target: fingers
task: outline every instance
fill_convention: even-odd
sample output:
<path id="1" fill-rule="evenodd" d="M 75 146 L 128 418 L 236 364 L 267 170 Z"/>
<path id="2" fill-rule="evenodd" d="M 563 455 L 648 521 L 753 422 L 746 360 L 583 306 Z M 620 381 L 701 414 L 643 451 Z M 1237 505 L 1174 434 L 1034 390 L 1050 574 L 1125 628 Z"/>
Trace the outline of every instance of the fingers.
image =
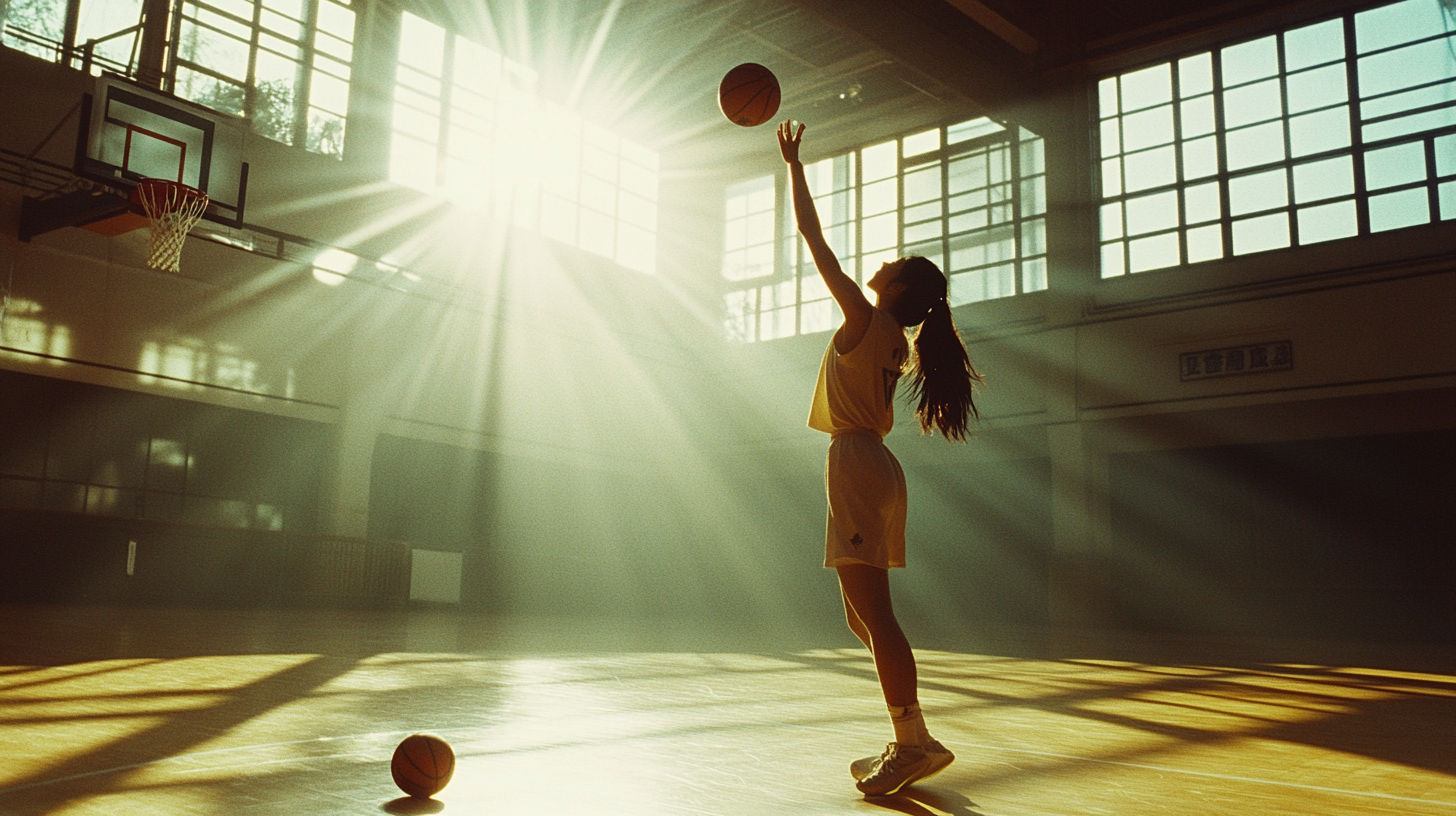
<path id="1" fill-rule="evenodd" d="M 798 161 L 801 140 L 805 125 L 797 122 L 797 130 L 793 119 L 789 119 L 780 123 L 777 128 L 776 134 L 783 158 L 791 164 Z"/>

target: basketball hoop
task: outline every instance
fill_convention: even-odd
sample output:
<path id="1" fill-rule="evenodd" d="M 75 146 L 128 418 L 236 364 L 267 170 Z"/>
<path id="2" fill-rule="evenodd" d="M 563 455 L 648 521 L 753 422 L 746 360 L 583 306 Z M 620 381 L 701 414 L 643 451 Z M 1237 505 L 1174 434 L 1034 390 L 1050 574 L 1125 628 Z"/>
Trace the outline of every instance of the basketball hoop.
<path id="1" fill-rule="evenodd" d="M 133 190 L 132 201 L 140 206 L 148 219 L 151 235 L 147 263 L 151 268 L 163 271 L 178 272 L 181 250 L 189 231 L 199 220 L 208 206 L 209 198 L 203 191 L 178 182 L 162 179 L 148 178 L 140 181 Z"/>

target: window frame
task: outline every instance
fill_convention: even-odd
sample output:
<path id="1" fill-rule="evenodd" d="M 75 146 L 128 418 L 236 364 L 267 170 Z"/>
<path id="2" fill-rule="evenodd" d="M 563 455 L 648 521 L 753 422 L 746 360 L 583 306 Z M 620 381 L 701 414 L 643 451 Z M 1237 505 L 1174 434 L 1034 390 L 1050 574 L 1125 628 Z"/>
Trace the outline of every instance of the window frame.
<path id="1" fill-rule="evenodd" d="M 883 262 L 908 254 L 925 254 L 947 275 L 953 308 L 991 301 L 1009 301 L 1047 289 L 1047 200 L 1045 139 L 1021 126 L 979 117 L 906 132 L 805 164 L 805 168 L 826 237 L 847 274 L 862 286 Z M 773 173 L 775 206 L 774 262 L 771 272 L 757 277 L 731 278 L 727 270 L 729 216 L 725 209 L 722 281 L 725 333 L 734 342 L 763 342 L 834 330 L 843 317 L 819 278 L 806 244 L 796 231 L 786 167 Z M 983 155 L 986 165 L 984 185 L 952 190 L 952 165 Z M 935 167 L 939 195 L 906 204 L 906 176 Z M 866 246 L 866 220 L 894 214 L 894 242 L 889 247 Z M 960 266 L 952 262 L 957 251 L 996 245 L 1009 248 L 1009 256 Z M 866 214 L 865 189 L 893 181 L 894 207 Z M 866 180 L 866 152 L 894 148 L 893 171 Z M 908 224 L 909 229 L 938 225 L 922 238 L 907 243 L 907 210 L 926 207 L 925 214 Z M 986 224 L 953 230 L 957 220 L 981 210 L 986 214 Z M 934 133 L 934 146 L 906 154 L 906 141 L 925 140 Z M 989 167 L 997 150 L 1004 152 L 1005 171 L 999 179 Z M 982 206 L 952 207 L 956 196 L 970 202 L 976 192 L 985 194 Z M 996 272 L 1004 276 L 1000 294 L 988 294 L 988 277 Z M 725 208 L 734 188 L 767 178 L 761 175 L 725 186 Z M 817 176 L 832 178 L 831 190 L 815 190 Z M 981 297 L 966 297 L 977 275 L 981 278 Z M 996 221 L 991 211 L 1005 207 L 1006 216 Z M 969 134 L 952 142 L 953 134 L 962 128 Z M 1004 189 L 1004 196 L 993 201 L 996 187 Z M 999 241 L 991 237 L 1000 230 L 1008 234 Z M 967 239 L 964 247 L 953 246 L 958 239 Z M 767 240 L 750 240 L 751 245 L 760 246 Z"/>
<path id="2" fill-rule="evenodd" d="M 1360 108 L 1372 101 L 1445 84 L 1456 86 L 1456 75 L 1360 97 L 1361 60 L 1441 38 L 1456 43 L 1452 30 L 1360 51 L 1357 42 L 1357 17 L 1398 3 L 1385 2 L 1349 8 L 1340 13 L 1285 20 L 1259 29 L 1218 34 L 1138 59 L 1134 56 L 1095 69 L 1088 84 L 1088 151 L 1092 185 L 1091 262 L 1100 285 L 1097 299 L 1107 302 L 1122 298 L 1108 293 L 1113 281 L 1167 279 L 1148 286 L 1164 293 L 1210 288 L 1213 284 L 1197 274 L 1177 274 L 1189 267 L 1218 269 L 1222 284 L 1345 268 L 1356 263 L 1379 262 L 1381 256 L 1423 254 L 1456 232 L 1453 214 L 1442 214 L 1441 190 L 1456 183 L 1456 172 L 1438 173 L 1438 140 L 1456 139 L 1456 123 L 1366 140 L 1364 131 L 1373 124 L 1414 115 L 1426 109 L 1413 108 L 1382 115 L 1365 115 Z M 1106 83 L 1161 66 L 1168 66 L 1172 117 L 1174 180 L 1127 192 L 1125 157 L 1163 149 L 1161 143 L 1130 152 L 1121 141 L 1115 154 L 1105 152 L 1103 126 L 1145 109 L 1123 108 L 1119 97 L 1110 116 L 1102 104 Z M 1201 57 L 1209 57 L 1212 86 L 1206 93 L 1212 99 L 1217 163 L 1215 173 L 1190 179 L 1185 172 L 1185 143 L 1206 137 L 1201 133 L 1185 136 L 1183 128 L 1184 102 L 1204 94 L 1180 94 L 1182 64 Z M 1178 236 L 1177 262 L 1135 270 L 1124 208 L 1129 200 L 1171 193 L 1177 197 L 1177 223 L 1171 227 L 1137 233 L 1136 240 L 1170 233 Z M 1426 170 L 1425 179 L 1382 187 L 1371 193 L 1364 168 L 1372 152 L 1420 143 Z M 1292 119 L 1342 109 L 1350 137 L 1347 144 L 1294 154 Z M 1277 123 L 1281 127 L 1282 158 L 1229 169 L 1227 134 Z M 1226 50 L 1272 38 L 1278 66 L 1271 76 L 1225 85 L 1222 60 Z M 1289 67 L 1287 37 L 1295 32 L 1339 21 L 1343 53 L 1336 58 Z M 1227 126 L 1226 94 L 1270 81 L 1278 83 L 1279 117 Z M 1371 226 L 1370 199 L 1426 187 L 1426 222 L 1392 227 Z M 1344 97 L 1338 101 L 1291 110 L 1290 79 L 1330 69 L 1338 65 L 1344 70 Z M 1351 190 L 1345 194 L 1301 199 L 1297 185 L 1298 169 L 1346 158 L 1351 166 Z M 1348 235 L 1302 240 L 1301 212 L 1354 201 L 1356 230 Z M 1283 203 L 1232 213 L 1231 184 L 1274 172 L 1283 172 Z M 1240 222 L 1282 214 L 1289 232 L 1286 246 L 1239 251 L 1234 226 Z M 1220 209 L 1217 219 L 1191 221 L 1186 207 L 1188 190 L 1216 182 Z M 1211 224 L 1219 226 L 1220 256 L 1215 258 L 1190 260 L 1188 232 Z M 1107 165 L 1115 159 L 1122 174 L 1115 194 L 1107 194 Z M 1106 247 L 1118 245 L 1122 271 L 1108 272 Z M 1107 207 L 1121 206 L 1125 221 L 1108 229 Z M 1284 271 L 1269 270 L 1268 253 L 1280 253 Z M 1427 107 L 1433 110 L 1451 108 L 1450 102 Z"/>
<path id="3" fill-rule="evenodd" d="M 389 157 L 385 175 L 391 182 L 430 195 L 437 195 L 465 208 L 645 274 L 656 274 L 662 189 L 659 153 L 590 121 L 539 95 L 535 70 L 443 24 L 410 10 L 400 10 L 396 19 L 400 27 L 390 84 Z M 438 65 L 422 67 L 405 54 L 406 15 L 442 36 Z M 492 87 L 469 87 L 455 79 L 460 54 L 493 60 L 494 68 L 486 73 L 499 81 Z M 411 144 L 403 146 L 431 153 L 412 167 L 396 167 L 401 135 Z M 400 107 L 415 111 L 432 126 L 413 130 L 401 126 Z M 567 138 L 569 143 L 535 160 L 530 157 L 543 149 L 536 136 Z M 499 148 L 503 139 L 511 143 L 498 151 L 456 144 L 460 138 L 480 138 Z M 484 103 L 486 109 L 456 105 L 457 94 Z M 512 157 L 506 172 L 498 172 L 497 153 Z M 434 91 L 402 79 L 402 74 L 422 78 Z"/>
<path id="4" fill-rule="evenodd" d="M 137 61 L 141 37 L 140 17 L 143 6 L 142 0 L 137 0 L 137 21 L 126 27 L 105 33 L 98 37 L 83 37 L 83 6 L 89 4 L 99 5 L 106 0 L 52 0 L 52 9 L 60 12 L 60 28 L 56 39 L 52 39 L 44 33 L 23 28 L 13 22 L 13 16 L 7 16 L 0 40 L 10 40 L 4 46 L 71 68 L 94 74 L 106 71 L 127 75 L 131 73 Z M 99 50 L 94 46 L 123 45 L 130 38 L 129 54 L 125 63 L 104 52 L 112 49 Z"/>
<path id="5" fill-rule="evenodd" d="M 359 13 L 353 0 L 300 0 L 304 13 L 303 19 L 286 18 L 301 24 L 300 36 L 295 38 L 265 26 L 264 14 L 282 15 L 267 6 L 268 0 L 243 0 L 252 6 L 252 19 L 246 20 L 206 0 L 176 0 L 169 38 L 169 53 L 164 79 L 165 88 L 181 98 L 189 98 L 177 92 L 179 68 L 208 78 L 221 85 L 237 87 L 242 91 L 243 107 L 241 112 L 223 110 L 198 102 L 222 113 L 239 116 L 258 134 L 290 146 L 339 159 L 344 157 L 349 111 L 348 97 L 352 95 L 355 50 Z M 295 71 L 291 92 L 291 113 L 286 142 L 259 130 L 259 85 L 256 73 L 260 51 L 294 63 Z M 248 50 L 246 75 L 240 79 L 181 55 L 184 22 L 240 43 Z M 353 17 L 354 27 L 345 45 L 350 53 L 347 61 L 318 46 L 320 38 L 340 39 L 335 35 L 319 28 L 320 10 L 325 3 L 346 7 Z M 313 98 L 313 84 L 316 72 L 326 74 L 346 84 L 344 111 L 331 111 L 317 106 Z M 324 135 L 314 133 L 316 109 L 341 123 L 335 151 L 320 149 Z M 248 30 L 248 39 L 244 40 L 195 16 L 188 17 L 188 7 L 218 16 Z M 296 58 L 271 49 L 265 41 L 265 36 L 275 38 L 296 48 Z"/>

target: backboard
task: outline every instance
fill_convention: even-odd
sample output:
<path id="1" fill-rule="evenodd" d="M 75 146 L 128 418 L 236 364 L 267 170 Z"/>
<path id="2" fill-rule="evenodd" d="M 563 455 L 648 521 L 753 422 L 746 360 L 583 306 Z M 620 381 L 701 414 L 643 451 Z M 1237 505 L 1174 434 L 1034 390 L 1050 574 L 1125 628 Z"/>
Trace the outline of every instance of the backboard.
<path id="1" fill-rule="evenodd" d="M 203 190 L 211 201 L 203 218 L 236 227 L 242 223 L 246 194 L 246 165 L 241 161 L 244 135 L 234 118 L 110 73 L 98 77 L 89 108 L 82 117 L 77 147 L 75 174 L 128 191 L 142 178 L 159 178 L 179 182 Z"/>

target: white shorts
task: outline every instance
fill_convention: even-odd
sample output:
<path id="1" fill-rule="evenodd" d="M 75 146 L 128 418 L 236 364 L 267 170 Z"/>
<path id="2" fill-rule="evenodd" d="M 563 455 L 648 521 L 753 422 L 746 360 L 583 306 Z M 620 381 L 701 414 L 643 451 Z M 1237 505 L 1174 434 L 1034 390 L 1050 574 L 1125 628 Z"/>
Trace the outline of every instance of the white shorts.
<path id="1" fill-rule="evenodd" d="M 867 432 L 840 434 L 832 438 L 826 462 L 826 487 L 828 502 L 825 568 L 832 568 L 848 563 L 862 563 L 887 569 L 905 567 L 905 534 L 907 507 L 906 483 L 902 468 L 877 434 Z"/>

